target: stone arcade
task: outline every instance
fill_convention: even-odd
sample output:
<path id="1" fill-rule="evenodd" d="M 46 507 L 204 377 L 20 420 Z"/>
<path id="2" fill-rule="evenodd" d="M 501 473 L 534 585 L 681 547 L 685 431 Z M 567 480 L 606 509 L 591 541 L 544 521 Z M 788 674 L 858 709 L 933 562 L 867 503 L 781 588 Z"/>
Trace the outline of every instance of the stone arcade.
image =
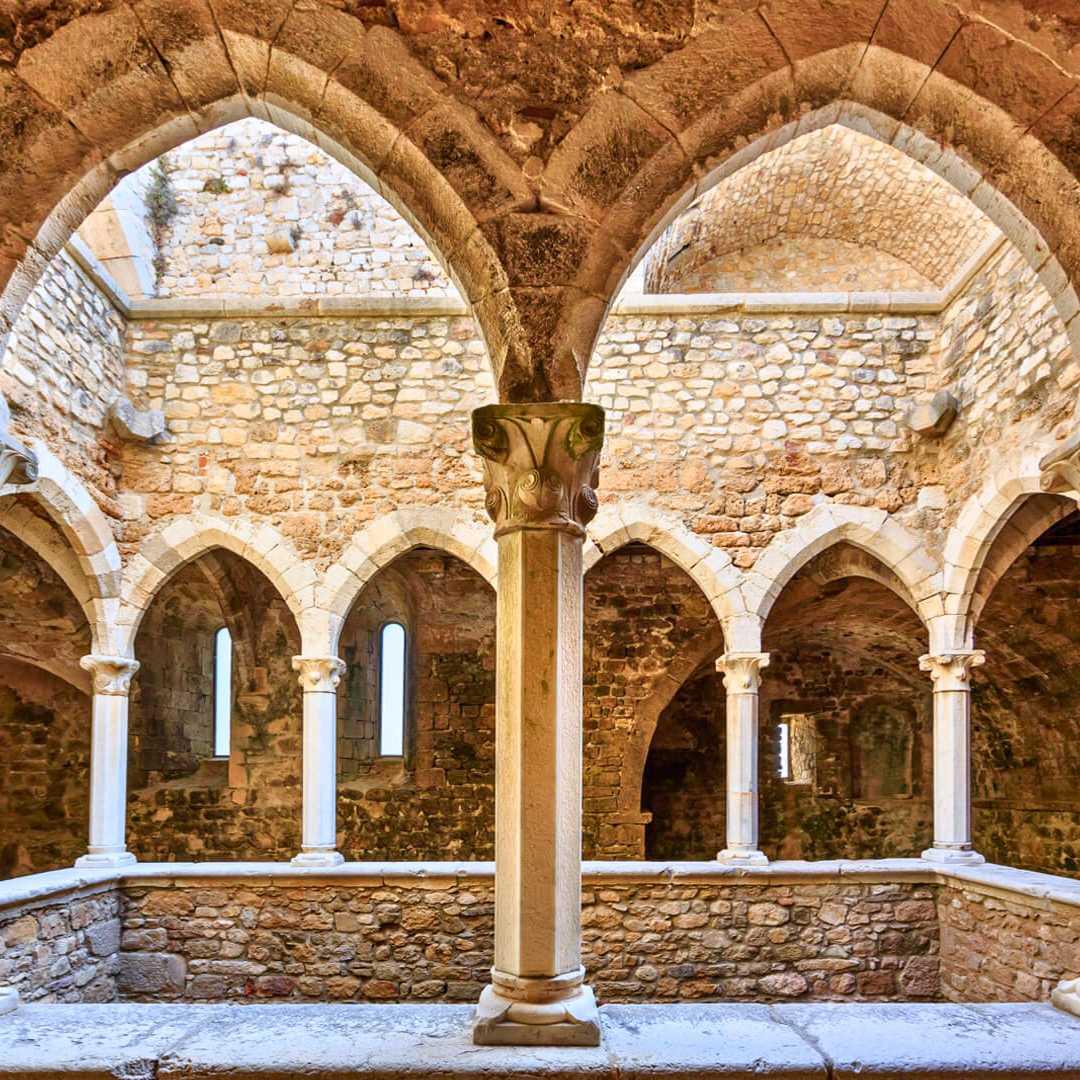
<path id="1" fill-rule="evenodd" d="M 545 1073 L 758 1075 L 1080 1073 L 1080 415 L 1080 23 L 1066 0 L 793 0 L 637 5 L 181 0 L 64 4 L 43 0 L 0 18 L 0 1075 Z"/>

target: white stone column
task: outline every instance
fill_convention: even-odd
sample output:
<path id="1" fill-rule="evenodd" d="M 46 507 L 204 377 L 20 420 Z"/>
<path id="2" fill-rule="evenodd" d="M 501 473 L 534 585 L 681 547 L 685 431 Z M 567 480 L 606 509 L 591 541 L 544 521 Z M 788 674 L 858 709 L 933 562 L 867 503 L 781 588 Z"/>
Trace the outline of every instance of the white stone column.
<path id="1" fill-rule="evenodd" d="M 769 654 L 758 652 L 730 652 L 717 659 L 716 668 L 723 676 L 726 694 L 726 848 L 717 854 L 720 861 L 744 865 L 766 865 L 768 860 L 758 847 L 759 812 L 758 769 L 760 672 L 769 664 Z"/>
<path id="2" fill-rule="evenodd" d="M 80 658 L 80 665 L 91 674 L 93 690 L 90 777 L 89 852 L 76 860 L 76 867 L 118 866 L 134 863 L 136 857 L 125 849 L 128 737 L 128 710 L 131 682 L 139 667 L 139 662 L 130 658 L 90 654 Z"/>
<path id="3" fill-rule="evenodd" d="M 985 653 L 979 650 L 958 650 L 936 654 L 928 654 L 920 657 L 920 669 L 929 672 L 933 681 L 934 754 L 933 759 L 934 791 L 934 839 L 932 847 L 923 852 L 922 858 L 935 862 L 979 864 L 986 860 L 972 849 L 971 812 L 970 681 L 972 669 L 985 663 Z"/>
<path id="4" fill-rule="evenodd" d="M 303 763 L 302 851 L 292 859 L 292 864 L 308 866 L 333 866 L 343 862 L 345 858 L 336 850 L 337 732 L 337 708 L 336 689 L 345 670 L 345 663 L 336 657 L 293 656 L 292 667 L 300 673 L 299 681 L 303 691 Z"/>
<path id="5" fill-rule="evenodd" d="M 598 406 L 578 403 L 487 406 L 473 412 L 474 446 L 484 460 L 487 510 L 495 522 L 499 557 L 496 676 L 496 849 L 495 956 L 491 984 L 482 992 L 474 1027 L 474 1042 L 484 1044 L 541 1045 L 599 1045 L 599 1016 L 581 964 L 582 660 L 583 611 L 582 550 L 584 527 L 596 512 L 597 465 L 603 437 L 604 413 Z"/>

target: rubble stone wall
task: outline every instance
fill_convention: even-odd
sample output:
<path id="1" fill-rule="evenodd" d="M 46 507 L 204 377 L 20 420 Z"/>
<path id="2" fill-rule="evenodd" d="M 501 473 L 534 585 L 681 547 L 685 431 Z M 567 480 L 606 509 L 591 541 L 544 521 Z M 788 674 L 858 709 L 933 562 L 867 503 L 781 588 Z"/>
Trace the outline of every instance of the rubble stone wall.
<path id="1" fill-rule="evenodd" d="M 57 1003 L 106 1002 L 118 1000 L 117 976 L 121 933 L 121 896 L 113 885 L 61 897 L 56 896 L 0 907 L 0 985 L 16 988 L 23 1002 Z"/>
<path id="2" fill-rule="evenodd" d="M 132 883 L 125 888 L 120 984 L 127 998 L 139 1000 L 291 1000 L 474 1001 L 488 980 L 493 946 L 493 891 L 491 877 L 464 876 L 456 880 L 392 878 L 341 882 L 178 881 L 170 884 Z M 931 885 L 830 882 L 735 884 L 706 879 L 628 881 L 585 874 L 583 898 L 584 964 L 602 1001 L 667 1000 L 785 1000 L 801 998 L 848 1000 L 932 1000 L 938 996 L 936 909 Z M 139 989 L 129 972 L 154 970 L 146 988 Z"/>
<path id="3" fill-rule="evenodd" d="M 20 312 L 0 361 L 0 390 L 11 408 L 13 433 L 40 439 L 86 484 L 107 515 L 118 516 L 116 479 L 110 462 L 118 446 L 106 426 L 106 412 L 114 399 L 125 392 L 123 348 L 126 321 L 65 251 L 51 261 Z"/>

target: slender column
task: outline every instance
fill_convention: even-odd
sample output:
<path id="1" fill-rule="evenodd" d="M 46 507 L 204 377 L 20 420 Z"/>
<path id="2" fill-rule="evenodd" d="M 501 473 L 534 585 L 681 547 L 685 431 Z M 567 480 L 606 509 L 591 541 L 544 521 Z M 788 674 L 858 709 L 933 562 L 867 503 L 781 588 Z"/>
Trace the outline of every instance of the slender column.
<path id="1" fill-rule="evenodd" d="M 758 725 L 760 672 L 769 664 L 769 653 L 733 652 L 717 658 L 716 669 L 723 675 L 726 695 L 726 848 L 717 854 L 720 861 L 746 865 L 766 865 L 769 859 L 758 849 L 759 836 L 758 755 L 759 731 Z"/>
<path id="2" fill-rule="evenodd" d="M 923 655 L 919 660 L 921 670 L 929 672 L 933 681 L 934 745 L 933 771 L 934 775 L 934 840 L 932 848 L 923 852 L 922 858 L 937 862 L 961 862 L 979 864 L 986 860 L 972 849 L 971 814 L 970 723 L 970 680 L 972 669 L 985 663 L 985 653 L 977 649 Z"/>
<path id="3" fill-rule="evenodd" d="M 91 674 L 93 686 L 90 782 L 89 852 L 76 860 L 76 867 L 118 866 L 136 862 L 135 856 L 125 850 L 128 731 L 128 710 L 131 682 L 139 667 L 139 662 L 130 658 L 90 654 L 80 658 L 80 665 Z"/>
<path id="4" fill-rule="evenodd" d="M 603 437 L 604 413 L 598 406 L 575 403 L 488 406 L 473 412 L 474 446 L 484 460 L 487 511 L 496 523 L 499 565 L 496 674 L 496 849 L 495 958 L 491 983 L 482 993 L 475 1020 L 474 1041 L 483 1044 L 546 1045 L 599 1045 L 600 1029 L 594 995 L 584 982 L 580 943 L 582 758 L 582 545 L 585 525 L 596 513 L 597 464 Z"/>
<path id="5" fill-rule="evenodd" d="M 303 691 L 303 776 L 302 851 L 291 860 L 295 865 L 330 866 L 341 864 L 345 858 L 336 850 L 337 732 L 337 707 L 336 690 L 346 666 L 338 657 L 294 656 L 292 660 L 293 669 L 300 673 L 299 681 Z"/>

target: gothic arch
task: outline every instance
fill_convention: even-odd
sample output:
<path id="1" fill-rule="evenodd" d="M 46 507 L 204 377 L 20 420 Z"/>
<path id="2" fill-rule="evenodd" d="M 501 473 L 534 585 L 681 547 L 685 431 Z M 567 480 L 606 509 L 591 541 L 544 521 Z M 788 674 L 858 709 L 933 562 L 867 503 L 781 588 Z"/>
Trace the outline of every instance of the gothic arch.
<path id="1" fill-rule="evenodd" d="M 336 655 L 342 626 L 361 591 L 379 570 L 401 555 L 417 547 L 425 546 L 443 550 L 462 560 L 496 589 L 497 585 L 497 550 L 489 528 L 452 511 L 432 508 L 404 508 L 378 518 L 356 534 L 337 562 L 326 572 L 319 596 L 318 609 L 303 623 L 305 651 L 317 655 Z"/>
<path id="2" fill-rule="evenodd" d="M 601 558 L 632 542 L 643 542 L 668 558 L 696 582 L 725 627 L 745 617 L 748 612 L 740 589 L 741 575 L 726 552 L 711 545 L 674 518 L 645 505 L 615 503 L 603 506 L 588 528 L 588 537 L 583 553 L 583 572 L 588 572 Z"/>
<path id="3" fill-rule="evenodd" d="M 314 607 L 317 575 L 313 567 L 301 558 L 289 542 L 271 526 L 212 516 L 197 516 L 175 520 L 145 540 L 125 568 L 123 594 L 117 632 L 120 655 L 131 656 L 140 623 L 161 586 L 179 569 L 207 552 L 220 548 L 230 551 L 249 562 L 266 576 L 287 604 L 302 632 L 310 611 Z"/>
<path id="4" fill-rule="evenodd" d="M 802 517 L 794 528 L 774 538 L 747 573 L 743 589 L 747 606 L 764 624 L 775 601 L 784 587 L 809 560 L 839 542 L 845 541 L 877 559 L 891 574 L 881 576 L 868 574 L 865 568 L 852 563 L 851 573 L 872 576 L 900 595 L 927 625 L 936 612 L 934 603 L 940 588 L 940 570 L 925 553 L 923 541 L 909 532 L 883 510 L 839 504 L 822 504 Z"/>
<path id="5" fill-rule="evenodd" d="M 985 22 L 967 22 L 946 4 L 897 5 L 855 4 L 846 20 L 821 10 L 821 0 L 793 0 L 776 24 L 750 11 L 626 78 L 619 88 L 597 98 L 553 154 L 541 180 L 554 199 L 597 222 L 585 260 L 605 287 L 606 308 L 593 313 L 592 341 L 628 273 L 672 220 L 710 186 L 756 157 L 804 133 L 832 124 L 843 124 L 892 145 L 931 168 L 984 211 L 1014 243 L 1038 275 L 1067 325 L 1079 306 L 1072 282 L 1080 273 L 1080 163 L 1068 140 L 1080 99 L 1073 80 L 1045 54 Z M 565 309 L 562 321 L 586 317 L 581 304 Z M 1072 330 L 1073 351 L 1080 351 L 1080 327 Z"/>
<path id="6" fill-rule="evenodd" d="M 94 651 L 106 653 L 114 651 L 114 620 L 118 603 L 121 572 L 120 557 L 109 522 L 81 481 L 38 440 L 31 440 L 31 447 L 37 458 L 38 476 L 32 484 L 0 487 L 0 501 L 7 502 L 0 514 L 0 523 L 35 550 L 61 576 L 83 608 L 90 625 Z M 66 539 L 68 547 L 56 544 L 54 534 L 26 508 L 4 496 L 28 495 L 39 503 Z"/>
<path id="7" fill-rule="evenodd" d="M 970 648 L 973 640 L 974 624 L 994 584 L 1015 557 L 1039 534 L 1059 519 L 1056 503 L 1043 500 L 1025 512 L 1024 505 L 1032 496 L 1045 496 L 1041 481 L 1040 459 L 1048 452 L 1046 446 L 1017 455 L 995 472 L 965 503 L 945 539 L 943 587 L 946 613 L 952 626 L 953 648 Z M 1004 544 L 996 545 L 1000 537 Z"/>
<path id="8" fill-rule="evenodd" d="M 7 248 L 0 255 L 0 346 L 46 264 L 122 176 L 202 132 L 250 114 L 305 136 L 363 178 L 394 205 L 429 244 L 475 310 L 496 372 L 513 381 L 528 372 L 526 336 L 498 256 L 481 224 L 532 203 L 536 197 L 519 170 L 472 109 L 454 98 L 431 72 L 412 56 L 399 34 L 322 5 L 228 6 L 214 11 L 199 2 L 178 6 L 166 0 L 147 0 L 136 13 L 126 5 L 78 15 L 25 48 L 0 80 L 0 145 L 0 200 L 5 204 Z"/>

